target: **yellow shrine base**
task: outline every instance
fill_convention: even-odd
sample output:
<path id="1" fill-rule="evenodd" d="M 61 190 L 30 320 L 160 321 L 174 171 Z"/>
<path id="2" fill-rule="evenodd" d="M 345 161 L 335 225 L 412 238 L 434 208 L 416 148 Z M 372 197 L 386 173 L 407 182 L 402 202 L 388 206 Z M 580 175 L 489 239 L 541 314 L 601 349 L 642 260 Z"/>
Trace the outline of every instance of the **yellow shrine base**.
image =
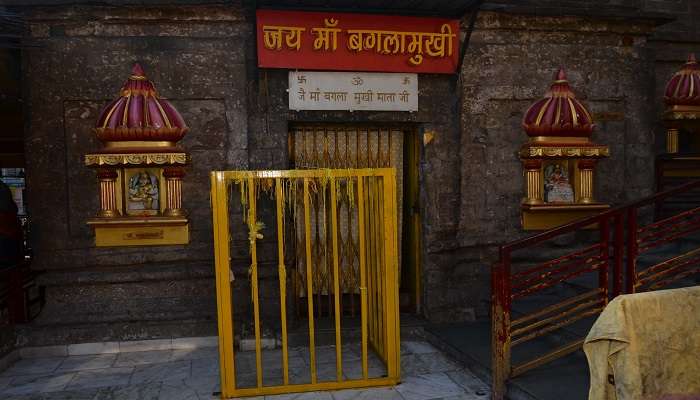
<path id="1" fill-rule="evenodd" d="M 122 217 L 114 218 L 96 218 L 88 220 L 88 225 L 95 229 L 95 243 L 97 247 L 118 246 L 174 245 L 189 243 L 189 225 L 186 217 L 150 217 L 146 218 Z"/>
<path id="2" fill-rule="evenodd" d="M 522 204 L 522 227 L 526 230 L 547 230 L 573 221 L 582 218 L 596 214 L 607 210 L 610 206 L 606 204 L 595 203 L 591 204 L 542 204 L 538 205 Z M 587 229 L 594 229 L 597 225 L 590 225 Z"/>

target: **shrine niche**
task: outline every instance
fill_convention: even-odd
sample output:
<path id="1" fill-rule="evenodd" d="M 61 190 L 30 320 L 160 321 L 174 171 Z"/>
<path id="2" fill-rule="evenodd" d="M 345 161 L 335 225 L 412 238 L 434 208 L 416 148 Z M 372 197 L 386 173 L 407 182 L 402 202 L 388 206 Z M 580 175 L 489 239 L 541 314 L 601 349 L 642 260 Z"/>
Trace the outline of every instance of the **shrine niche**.
<path id="1" fill-rule="evenodd" d="M 95 229 L 95 242 L 97 246 L 161 245 L 186 244 L 190 241 L 187 215 L 182 206 L 181 184 L 188 156 L 176 143 L 183 138 L 188 129 L 180 114 L 167 100 L 160 98 L 152 82 L 147 79 L 140 65 L 136 64 L 120 91 L 119 97 L 104 108 L 99 117 L 94 132 L 103 145 L 102 149 L 85 156 L 85 165 L 96 169 L 99 185 L 100 209 L 95 217 L 86 222 Z"/>
<path id="2" fill-rule="evenodd" d="M 690 54 L 687 61 L 680 70 L 673 75 L 666 86 L 664 94 L 665 110 L 662 118 L 666 129 L 666 152 L 657 158 L 657 190 L 662 190 L 664 186 L 681 183 L 688 178 L 695 178 L 700 177 L 700 68 L 694 54 Z"/>
<path id="3" fill-rule="evenodd" d="M 523 121 L 523 127 L 530 140 L 522 147 L 519 154 L 525 171 L 526 183 L 526 196 L 522 202 L 522 227 L 527 230 L 549 229 L 607 209 L 609 205 L 600 203 L 595 200 L 593 192 L 594 182 L 594 172 L 597 160 L 609 156 L 609 147 L 592 143 L 590 139 L 594 128 L 592 117 L 585 105 L 576 98 L 570 87 L 564 71 L 559 70 L 550 89 L 542 99 L 536 102 L 526 111 Z"/>

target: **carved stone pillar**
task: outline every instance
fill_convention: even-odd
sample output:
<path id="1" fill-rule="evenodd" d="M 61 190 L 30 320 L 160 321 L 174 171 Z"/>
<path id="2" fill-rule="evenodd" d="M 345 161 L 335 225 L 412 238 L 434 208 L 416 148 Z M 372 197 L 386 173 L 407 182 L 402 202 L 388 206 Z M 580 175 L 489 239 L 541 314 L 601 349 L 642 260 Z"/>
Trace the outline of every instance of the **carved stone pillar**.
<path id="1" fill-rule="evenodd" d="M 166 180 L 167 205 L 163 215 L 167 216 L 177 217 L 185 215 L 182 207 L 182 192 L 181 188 L 182 178 L 185 176 L 183 168 L 177 167 L 166 167 L 162 173 Z"/>
<path id="2" fill-rule="evenodd" d="M 523 160 L 523 163 L 525 171 L 527 188 L 527 193 L 525 201 L 525 204 L 543 204 L 543 189 L 542 174 L 541 170 L 542 164 L 541 160 Z"/>
<path id="3" fill-rule="evenodd" d="M 669 128 L 667 131 L 667 138 L 666 145 L 667 153 L 672 154 L 678 153 L 678 144 L 679 130 L 675 128 Z"/>
<path id="4" fill-rule="evenodd" d="M 116 180 L 118 175 L 115 169 L 100 169 L 97 174 L 98 176 L 100 187 L 100 210 L 98 213 L 98 217 L 105 218 L 112 218 L 120 216 L 120 212 L 117 210 L 116 191 Z"/>
<path id="5" fill-rule="evenodd" d="M 596 161 L 591 159 L 578 160 L 579 186 L 579 203 L 589 204 L 595 202 L 593 195 L 593 173 Z"/>

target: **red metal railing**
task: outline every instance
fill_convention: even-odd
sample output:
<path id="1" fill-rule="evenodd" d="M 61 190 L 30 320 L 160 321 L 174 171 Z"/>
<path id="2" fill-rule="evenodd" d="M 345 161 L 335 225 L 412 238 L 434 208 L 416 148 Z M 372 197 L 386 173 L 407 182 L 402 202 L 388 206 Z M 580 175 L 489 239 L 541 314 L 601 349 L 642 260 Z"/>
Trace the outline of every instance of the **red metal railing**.
<path id="1" fill-rule="evenodd" d="M 604 309 L 610 298 L 621 294 L 662 288 L 689 276 L 700 272 L 700 247 L 644 267 L 637 265 L 641 256 L 700 230 L 700 207 L 661 218 L 660 213 L 668 199 L 700 188 L 699 180 L 657 194 L 633 203 L 619 207 L 501 246 L 499 262 L 492 267 L 492 338 L 493 400 L 504 399 L 507 380 L 580 349 L 585 338 L 576 338 L 545 353 L 516 364 L 512 360 L 512 349 L 529 341 L 541 338 L 584 319 L 594 317 Z M 531 250 L 582 231 L 588 232 L 589 241 L 566 253 L 534 264 L 524 266 L 513 262 L 514 252 Z M 528 300 L 537 303 L 539 297 L 563 284 L 578 287 L 576 294 L 556 298 L 555 302 L 525 311 L 519 310 L 518 317 L 513 319 L 515 302 Z M 587 284 L 571 285 L 588 279 Z"/>

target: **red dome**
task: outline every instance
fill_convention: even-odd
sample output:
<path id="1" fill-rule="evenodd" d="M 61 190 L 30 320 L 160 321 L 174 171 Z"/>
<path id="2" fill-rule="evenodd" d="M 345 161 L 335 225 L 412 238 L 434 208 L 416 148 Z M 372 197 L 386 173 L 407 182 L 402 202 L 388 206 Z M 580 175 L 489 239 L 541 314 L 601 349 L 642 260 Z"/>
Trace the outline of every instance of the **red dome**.
<path id="1" fill-rule="evenodd" d="M 525 114 L 523 121 L 523 127 L 529 136 L 583 137 L 588 137 L 592 133 L 594 126 L 590 112 L 575 96 L 570 87 L 563 69 L 559 69 L 554 82 L 544 98 L 531 105 Z"/>
<path id="2" fill-rule="evenodd" d="M 166 100 L 159 98 L 153 83 L 147 79 L 140 65 L 135 64 L 129 77 L 120 90 L 120 96 L 104 108 L 97 121 L 95 129 L 98 139 L 104 142 L 169 142 L 173 144 L 183 138 L 188 129 L 182 117 L 176 109 Z"/>
<path id="3" fill-rule="evenodd" d="M 667 105 L 691 105 L 695 106 L 700 105 L 700 68 L 697 62 L 694 54 L 690 54 L 688 60 L 681 70 L 675 73 L 666 86 L 664 99 Z"/>

